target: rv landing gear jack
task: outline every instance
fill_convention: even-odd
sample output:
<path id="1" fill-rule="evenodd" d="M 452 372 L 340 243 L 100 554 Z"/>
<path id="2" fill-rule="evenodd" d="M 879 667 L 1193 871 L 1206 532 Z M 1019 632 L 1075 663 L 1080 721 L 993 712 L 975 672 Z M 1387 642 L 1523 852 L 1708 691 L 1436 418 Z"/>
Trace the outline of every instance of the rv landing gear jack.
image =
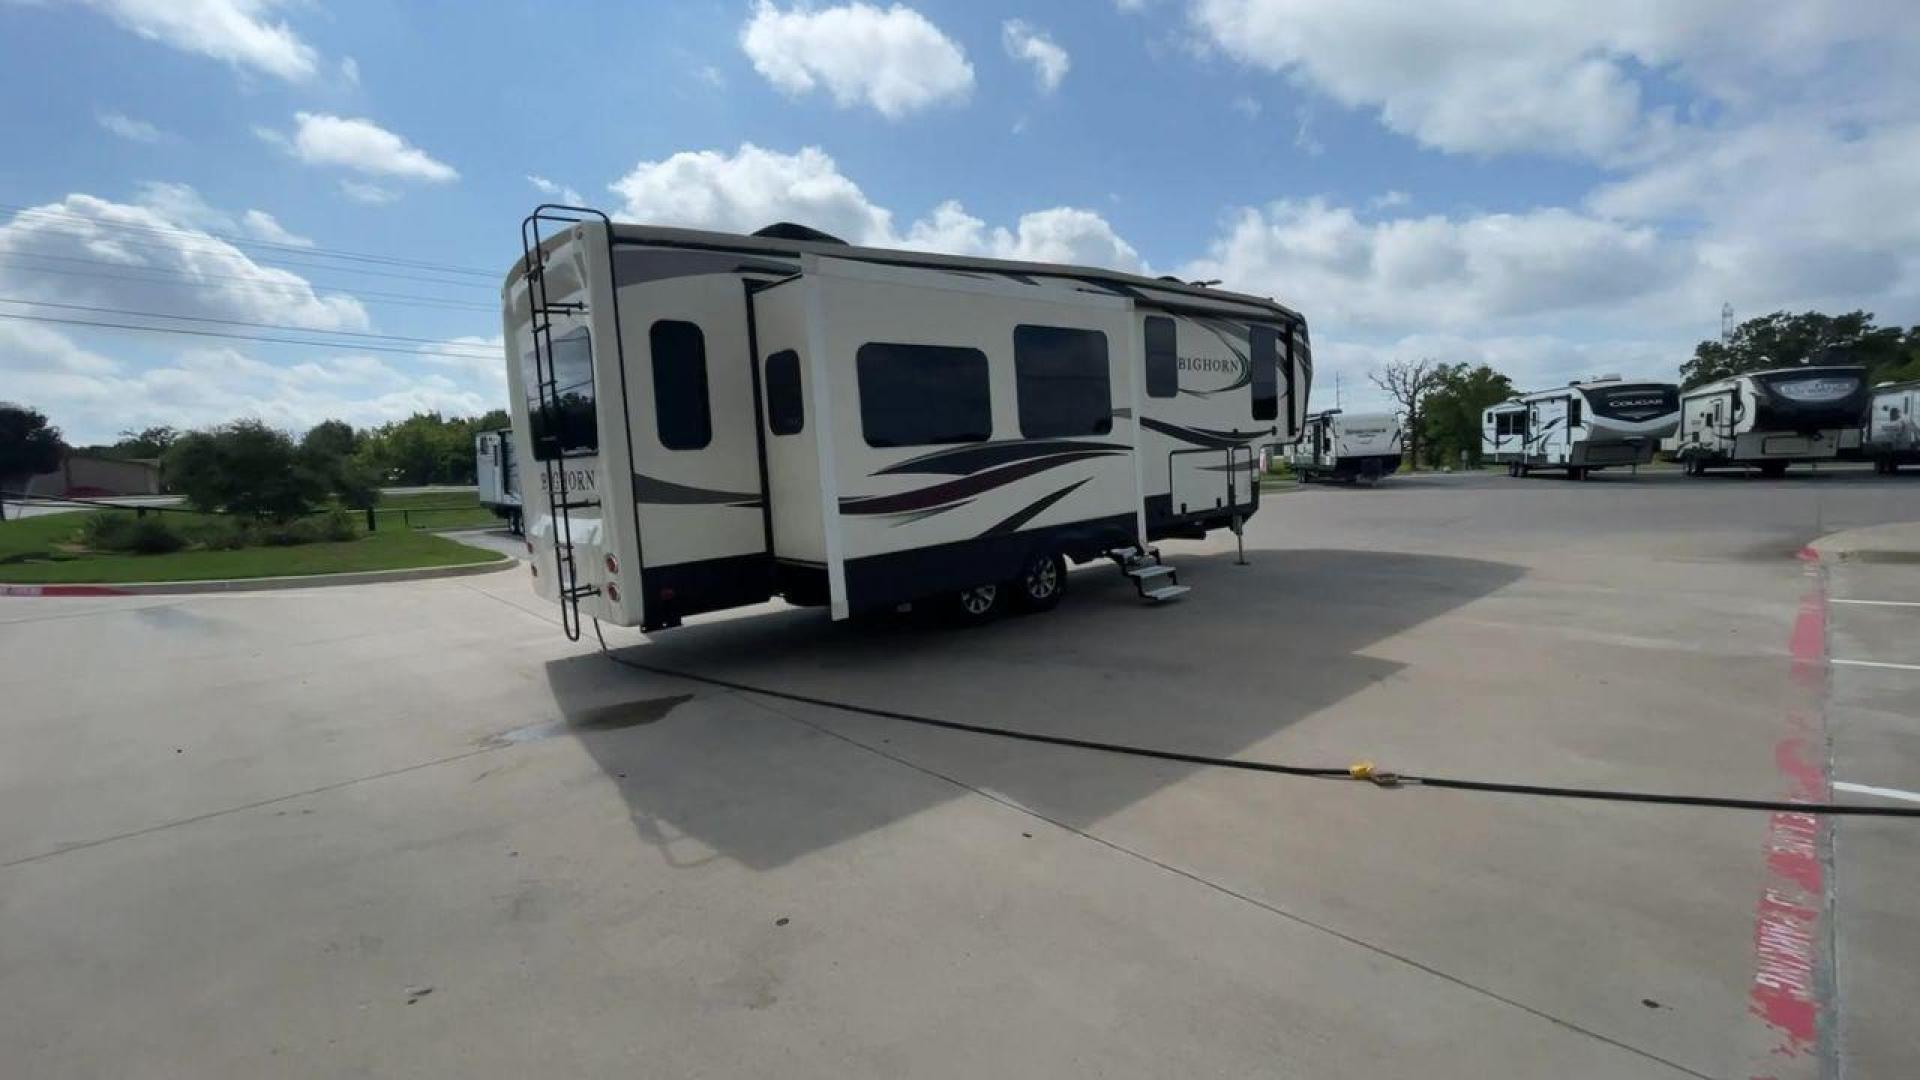
<path id="1" fill-rule="evenodd" d="M 1232 518 L 1232 530 L 1236 537 L 1237 554 L 1236 559 L 1236 565 L 1243 566 L 1249 565 L 1244 556 L 1243 518 L 1237 515 Z"/>

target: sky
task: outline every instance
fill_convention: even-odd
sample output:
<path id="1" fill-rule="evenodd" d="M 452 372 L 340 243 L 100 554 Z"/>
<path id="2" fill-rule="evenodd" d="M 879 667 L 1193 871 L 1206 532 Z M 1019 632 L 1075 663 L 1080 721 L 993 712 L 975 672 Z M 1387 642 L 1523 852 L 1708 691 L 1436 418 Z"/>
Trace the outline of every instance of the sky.
<path id="1" fill-rule="evenodd" d="M 1384 405 L 1366 375 L 1390 360 L 1488 361 L 1527 389 L 1603 373 L 1671 379 L 1698 340 L 1718 335 L 1723 304 L 1739 319 L 1782 309 L 1871 310 L 1884 322 L 1920 323 L 1920 32 L 1909 0 L 1559 2 L 1544 0 L 915 0 L 910 2 L 453 0 L 0 0 L 0 307 L 0 397 L 38 406 L 78 444 L 159 423 L 191 428 L 251 416 L 297 432 L 327 417 L 374 425 L 426 409 L 474 415 L 507 401 L 496 305 L 523 215 L 539 201 L 583 202 L 629 220 L 743 231 L 792 220 L 862 243 L 1100 265 L 1198 279 L 1274 298 L 1306 314 L 1316 346 L 1315 407 Z"/>

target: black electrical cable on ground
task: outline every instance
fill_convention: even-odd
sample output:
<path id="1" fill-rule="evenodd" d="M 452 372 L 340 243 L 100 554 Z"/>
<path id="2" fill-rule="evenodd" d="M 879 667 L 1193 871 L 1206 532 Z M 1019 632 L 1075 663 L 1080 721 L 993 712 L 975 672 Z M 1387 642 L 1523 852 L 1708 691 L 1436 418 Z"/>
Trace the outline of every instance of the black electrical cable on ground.
<path id="1" fill-rule="evenodd" d="M 950 720 L 761 687 L 732 680 L 648 664 L 619 656 L 608 646 L 597 618 L 593 623 L 602 653 L 613 662 L 644 672 L 772 698 L 922 726 L 1002 738 L 1209 767 L 1322 779 L 1363 779 L 1382 787 L 1417 786 L 1481 792 L 1601 801 L 1846 816 L 1920 818 L 1920 807 L 1886 807 L 1850 804 L 1802 802 L 1524 784 L 1383 772 L 1368 764 L 1345 767 L 1305 766 L 1227 758 L 1046 734 Z"/>

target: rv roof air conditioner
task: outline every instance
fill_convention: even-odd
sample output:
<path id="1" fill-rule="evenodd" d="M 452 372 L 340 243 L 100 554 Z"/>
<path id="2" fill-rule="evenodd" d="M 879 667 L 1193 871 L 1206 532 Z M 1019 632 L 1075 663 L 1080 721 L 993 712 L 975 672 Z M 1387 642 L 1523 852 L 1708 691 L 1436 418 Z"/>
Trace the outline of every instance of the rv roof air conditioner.
<path id="1" fill-rule="evenodd" d="M 806 226 L 789 222 L 778 222 L 755 231 L 752 235 L 756 237 L 776 239 L 804 241 L 835 244 L 846 246 L 847 242 L 840 238 Z"/>

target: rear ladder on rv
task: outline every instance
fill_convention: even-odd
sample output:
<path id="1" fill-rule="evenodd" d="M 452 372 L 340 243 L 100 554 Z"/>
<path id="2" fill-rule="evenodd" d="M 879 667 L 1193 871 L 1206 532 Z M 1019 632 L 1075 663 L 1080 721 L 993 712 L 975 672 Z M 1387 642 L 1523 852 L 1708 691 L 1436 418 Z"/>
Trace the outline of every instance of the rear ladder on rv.
<path id="1" fill-rule="evenodd" d="M 571 225 L 596 217 L 610 235 L 610 219 L 598 210 L 542 203 L 522 223 L 522 237 L 537 390 L 537 407 L 541 410 L 546 430 L 559 431 L 561 412 L 552 343 L 552 317 L 579 314 L 586 308 L 582 302 L 551 302 L 547 293 L 541 222 Z M 568 491 L 564 458 L 549 456 L 542 461 L 549 518 L 553 528 L 556 582 L 564 631 L 569 640 L 579 641 L 582 631 L 580 600 L 599 593 L 598 586 L 581 584 L 574 549 L 570 512 L 601 507 L 598 498 L 575 498 L 576 493 Z"/>

